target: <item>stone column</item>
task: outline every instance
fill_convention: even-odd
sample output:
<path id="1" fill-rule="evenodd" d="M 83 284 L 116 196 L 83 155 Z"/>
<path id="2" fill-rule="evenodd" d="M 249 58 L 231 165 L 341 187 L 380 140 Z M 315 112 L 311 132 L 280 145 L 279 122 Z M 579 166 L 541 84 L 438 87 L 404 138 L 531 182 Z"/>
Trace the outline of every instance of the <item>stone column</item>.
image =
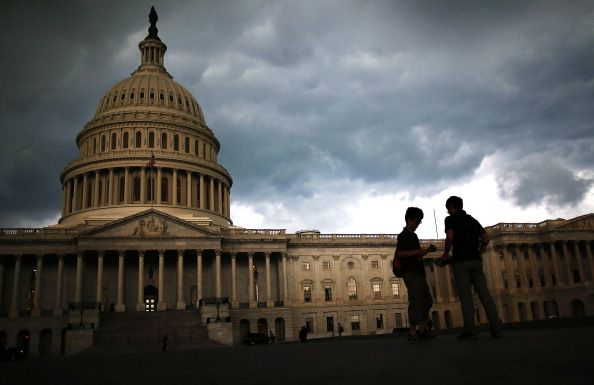
<path id="1" fill-rule="evenodd" d="M 566 269 L 567 281 L 569 285 L 573 285 L 575 282 L 573 274 L 573 270 L 571 262 L 571 254 L 569 251 L 568 246 L 568 242 L 566 241 L 561 241 L 561 251 L 564 257 L 565 267 Z"/>
<path id="2" fill-rule="evenodd" d="M 81 304 L 83 300 L 82 296 L 83 274 L 83 253 L 84 252 L 80 251 L 77 253 L 76 274 L 75 292 L 75 296 L 74 303 Z"/>
<path id="3" fill-rule="evenodd" d="M 78 178 L 76 175 L 74 178 L 74 185 L 72 195 L 72 208 L 71 212 L 73 212 L 77 211 L 78 207 Z"/>
<path id="4" fill-rule="evenodd" d="M 507 290 L 511 293 L 515 292 L 516 286 L 515 276 L 512 262 L 509 250 L 505 246 L 502 250 L 504 257 L 504 262 L 506 273 Z"/>
<path id="5" fill-rule="evenodd" d="M 164 259 L 165 250 L 158 250 L 158 286 L 159 284 L 158 293 L 157 310 L 162 311 L 166 310 L 167 306 L 164 300 L 165 296 L 164 297 L 165 292 L 164 275 L 165 272 Z"/>
<path id="6" fill-rule="evenodd" d="M 22 256 L 18 254 L 15 257 L 15 262 L 13 284 L 11 300 L 11 304 L 9 312 L 9 318 L 19 318 L 19 308 L 20 306 L 18 301 L 19 297 L 20 280 L 21 270 Z"/>
<path id="7" fill-rule="evenodd" d="M 184 266 L 184 262 L 183 258 L 184 254 L 184 250 L 177 250 L 178 259 L 177 266 L 177 304 L 176 306 L 177 310 L 186 310 L 186 304 L 184 300 L 184 290 L 183 292 L 184 284 L 183 278 Z"/>
<path id="8" fill-rule="evenodd" d="M 209 190 L 210 190 L 209 199 L 209 209 L 210 211 L 214 211 L 214 198 L 215 200 L 214 191 L 214 178 L 212 177 L 210 177 Z"/>
<path id="9" fill-rule="evenodd" d="M 237 298 L 237 285 L 236 278 L 237 280 L 236 269 L 236 257 L 237 253 L 233 252 L 231 254 L 231 280 L 232 284 L 231 299 L 231 305 L 233 309 L 237 309 L 239 308 L 239 304 Z"/>
<path id="10" fill-rule="evenodd" d="M 533 288 L 538 291 L 540 291 L 541 286 L 540 275 L 538 271 L 533 245 L 529 244 L 527 246 L 528 248 L 530 268 L 533 281 Z"/>
<path id="11" fill-rule="evenodd" d="M 114 185 L 115 184 L 114 177 L 114 169 L 110 167 L 109 172 L 109 176 L 108 187 L 109 185 L 108 192 L 108 205 L 113 205 Z"/>
<path id="12" fill-rule="evenodd" d="M 72 206 L 72 180 L 69 180 L 66 184 L 66 200 L 65 215 L 70 213 L 73 211 Z"/>
<path id="13" fill-rule="evenodd" d="M 196 250 L 197 256 L 197 273 L 196 277 L 197 283 L 197 298 L 199 302 L 203 297 L 203 275 L 202 254 L 202 250 Z"/>
<path id="14" fill-rule="evenodd" d="M 43 258 L 42 254 L 37 255 L 36 267 L 34 300 L 33 307 L 31 314 L 33 317 L 37 317 L 41 316 L 41 296 L 42 278 Z"/>
<path id="15" fill-rule="evenodd" d="M 588 240 L 585 245 L 586 250 L 588 258 L 590 269 L 590 282 L 594 281 L 594 265 L 592 249 L 590 240 L 589 242 Z"/>
<path id="16" fill-rule="evenodd" d="M 199 208 L 201 209 L 205 209 L 204 195 L 204 175 L 200 174 L 199 181 Z"/>
<path id="17" fill-rule="evenodd" d="M 161 187 L 161 180 L 162 178 L 161 167 L 157 167 L 157 174 L 155 182 L 154 180 L 156 194 L 154 198 L 155 204 L 161 204 L 161 198 L 162 194 Z"/>
<path id="18" fill-rule="evenodd" d="M 117 302 L 115 308 L 116 312 L 125 312 L 124 295 L 124 282 L 125 268 L 124 259 L 125 251 L 118 251 L 118 271 L 117 294 Z"/>
<path id="19" fill-rule="evenodd" d="M 252 252 L 248 252 L 248 293 L 249 307 L 252 308 L 256 308 L 257 306 L 256 301 L 255 303 L 254 288 L 254 283 L 253 260 L 253 254 Z"/>
<path id="20" fill-rule="evenodd" d="M 437 303 L 442 302 L 442 295 L 440 286 L 440 282 L 438 269 L 442 269 L 436 265 L 433 265 L 433 276 L 435 287 L 435 302 Z M 390 293 L 390 297 L 392 297 L 392 293 Z M 386 282 L 390 282 L 389 280 Z"/>
<path id="21" fill-rule="evenodd" d="M 67 183 L 64 183 L 62 187 L 62 204 L 61 217 L 64 217 L 67 211 L 66 212 L 67 202 L 67 198 L 66 193 L 67 187 Z"/>
<path id="22" fill-rule="evenodd" d="M 191 184 L 192 179 L 192 175 L 191 171 L 188 170 L 187 173 L 187 197 L 186 201 L 187 207 L 191 207 L 192 203 Z"/>
<path id="23" fill-rule="evenodd" d="M 525 257 L 523 249 L 521 245 L 515 246 L 516 250 L 516 255 L 518 263 L 518 270 L 520 281 L 521 290 L 525 291 L 529 289 L 527 274 L 525 263 Z"/>
<path id="24" fill-rule="evenodd" d="M 140 198 L 140 203 L 146 203 L 146 190 L 147 182 L 146 171 L 145 167 L 141 167 L 141 171 Z"/>
<path id="25" fill-rule="evenodd" d="M 83 175 L 83 180 L 82 199 L 82 209 L 84 209 L 88 207 L 89 206 L 87 188 L 88 190 L 88 175 L 89 174 L 85 173 Z"/>
<path id="26" fill-rule="evenodd" d="M 218 181 L 218 212 L 220 213 L 224 213 L 223 206 L 222 192 L 223 186 L 221 182 L 221 181 Z"/>
<path id="27" fill-rule="evenodd" d="M 58 259 L 58 267 L 56 283 L 56 298 L 54 310 L 53 312 L 54 316 L 63 316 L 62 297 L 62 284 L 63 280 L 64 262 L 64 256 L 59 254 Z"/>
<path id="28" fill-rule="evenodd" d="M 553 269 L 555 276 L 556 286 L 560 288 L 563 284 L 561 280 L 560 272 L 558 264 L 558 257 L 556 247 L 556 242 L 554 241 L 549 244 L 550 248 L 550 254 L 553 265 Z"/>
<path id="29" fill-rule="evenodd" d="M 551 268 L 548 254 L 542 244 L 538 243 L 539 244 L 535 244 L 537 250 L 540 256 L 545 283 L 545 287 L 552 287 L 553 285 L 552 281 Z"/>
<path id="30" fill-rule="evenodd" d="M 130 202 L 130 174 L 129 167 L 125 167 L 124 180 L 124 204 L 129 204 Z"/>
<path id="31" fill-rule="evenodd" d="M 453 290 L 452 279 L 452 274 L 451 265 L 446 265 L 445 268 L 446 274 L 446 278 L 448 293 L 449 301 L 452 302 L 455 300 L 455 294 Z"/>
<path id="32" fill-rule="evenodd" d="M 585 277 L 583 264 L 580 250 L 578 241 L 574 241 L 573 244 L 574 248 L 574 252 L 577 262 L 578 269 L 580 278 L 580 283 L 582 283 L 586 281 L 586 277 Z"/>
<path id="33" fill-rule="evenodd" d="M 137 300 L 136 311 L 145 311 L 144 296 L 144 250 L 138 250 L 138 281 Z"/>
<path id="34" fill-rule="evenodd" d="M 101 309 L 104 309 L 105 304 L 102 303 L 103 280 L 104 260 L 104 251 L 100 250 L 102 251 L 98 251 L 97 267 L 97 271 L 96 294 L 96 301 L 101 304 Z"/>
<path id="35" fill-rule="evenodd" d="M 216 288 L 215 286 L 216 291 L 215 294 L 217 298 L 221 298 L 221 251 L 216 249 L 215 254 L 215 270 Z"/>
<path id="36" fill-rule="evenodd" d="M 93 207 L 99 207 L 100 198 L 99 189 L 99 184 L 100 174 L 99 170 L 95 170 L 95 179 L 93 189 L 94 187 L 93 195 L 93 199 L 94 199 L 93 203 Z"/>
<path id="37" fill-rule="evenodd" d="M 265 256 L 265 260 L 266 288 L 266 306 L 269 307 L 274 307 L 274 301 L 272 297 L 271 276 L 270 261 L 270 257 L 271 253 L 266 251 Z"/>
<path id="38" fill-rule="evenodd" d="M 172 203 L 173 205 L 177 205 L 178 204 L 177 199 L 177 169 L 173 169 L 172 191 Z"/>
<path id="39" fill-rule="evenodd" d="M 288 290 L 288 283 L 287 264 L 287 260 L 288 256 L 287 253 L 283 253 L 282 256 L 283 278 L 283 295 L 284 307 L 289 306 L 290 302 Z"/>

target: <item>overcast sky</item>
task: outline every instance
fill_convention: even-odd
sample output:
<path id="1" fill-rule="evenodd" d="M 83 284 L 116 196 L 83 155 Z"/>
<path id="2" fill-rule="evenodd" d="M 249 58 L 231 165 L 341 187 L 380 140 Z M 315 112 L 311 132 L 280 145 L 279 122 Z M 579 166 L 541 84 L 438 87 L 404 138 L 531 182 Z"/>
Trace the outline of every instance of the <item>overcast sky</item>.
<path id="1" fill-rule="evenodd" d="M 156 5 L 160 38 L 168 45 L 164 63 L 172 77 L 191 91 L 204 110 L 206 121 L 222 144 L 219 161 L 233 176 L 231 215 L 235 225 L 251 228 L 319 229 L 322 233 L 399 233 L 406 206 L 421 206 L 426 216 L 417 233 L 424 238 L 436 238 L 435 216 L 439 238 L 443 236 L 444 202 L 450 194 L 464 197 L 465 208 L 485 226 L 503 222 L 538 222 L 552 218 L 570 218 L 594 211 L 594 1 L 350 1 L 346 0 L 252 1 L 15 1 L 3 2 L 0 65 L 0 227 L 39 227 L 57 222 L 61 208 L 60 173 L 67 162 L 78 156 L 74 137 L 92 117 L 102 94 L 137 68 L 140 61 L 138 43 L 147 35 L 149 6 Z"/>

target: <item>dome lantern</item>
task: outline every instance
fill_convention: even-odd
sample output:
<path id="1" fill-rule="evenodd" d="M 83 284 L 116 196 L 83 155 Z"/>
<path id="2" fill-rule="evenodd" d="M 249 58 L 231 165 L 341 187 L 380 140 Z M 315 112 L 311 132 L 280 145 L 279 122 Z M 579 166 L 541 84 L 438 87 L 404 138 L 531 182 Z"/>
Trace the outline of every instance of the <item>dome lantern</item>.
<path id="1" fill-rule="evenodd" d="M 148 29 L 148 34 L 144 40 L 138 44 L 141 52 L 141 64 L 136 72 L 149 71 L 166 71 L 164 67 L 164 55 L 167 47 L 158 36 L 158 30 L 156 26 L 158 16 L 153 5 L 149 14 L 149 19 L 150 25 Z"/>

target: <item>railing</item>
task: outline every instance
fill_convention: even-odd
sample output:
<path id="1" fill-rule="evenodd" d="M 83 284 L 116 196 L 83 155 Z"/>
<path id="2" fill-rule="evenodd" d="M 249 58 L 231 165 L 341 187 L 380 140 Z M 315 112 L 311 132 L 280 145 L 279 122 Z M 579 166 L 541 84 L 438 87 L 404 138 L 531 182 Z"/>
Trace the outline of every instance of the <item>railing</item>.
<path id="1" fill-rule="evenodd" d="M 234 235 L 251 236 L 284 236 L 286 231 L 285 229 L 226 229 L 221 232 L 232 236 Z"/>
<path id="2" fill-rule="evenodd" d="M 10 228 L 0 228 L 0 238 L 14 238 L 49 237 L 62 237 L 80 233 L 78 228 Z"/>

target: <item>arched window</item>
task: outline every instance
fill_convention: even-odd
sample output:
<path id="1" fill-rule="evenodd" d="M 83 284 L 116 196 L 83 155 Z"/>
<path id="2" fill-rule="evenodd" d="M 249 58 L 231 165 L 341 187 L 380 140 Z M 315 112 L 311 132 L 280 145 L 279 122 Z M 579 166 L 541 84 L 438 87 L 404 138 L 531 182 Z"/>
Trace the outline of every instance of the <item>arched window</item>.
<path id="1" fill-rule="evenodd" d="M 117 141 L 117 137 L 115 133 L 112 133 L 111 138 L 111 142 L 110 147 L 111 145 L 111 150 L 115 150 L 116 148 Z"/>
<path id="2" fill-rule="evenodd" d="M 161 202 L 163 203 L 167 203 L 168 201 L 168 181 L 166 177 L 162 177 L 161 182 Z"/>
<path id="3" fill-rule="evenodd" d="M 106 139 L 105 135 L 102 135 L 101 138 L 101 152 L 105 152 L 106 150 Z"/>
<path id="4" fill-rule="evenodd" d="M 150 132 L 149 135 L 149 148 L 154 148 L 154 146 L 155 136 L 153 132 Z"/>
<path id="5" fill-rule="evenodd" d="M 127 149 L 129 144 L 129 136 L 128 132 L 124 132 L 123 137 L 122 143 L 122 147 L 125 149 Z"/>
<path id="6" fill-rule="evenodd" d="M 175 151 L 179 151 L 179 137 L 178 135 L 174 135 L 174 149 Z"/>
<path id="7" fill-rule="evenodd" d="M 357 284 L 354 278 L 349 278 L 348 283 L 348 289 L 349 299 L 352 300 L 356 300 L 357 298 Z"/>
<path id="8" fill-rule="evenodd" d="M 191 152 L 190 151 L 190 141 L 188 137 L 185 137 L 184 144 L 186 154 L 187 153 Z"/>
<path id="9" fill-rule="evenodd" d="M 133 180 L 133 201 L 139 201 L 140 199 L 140 195 L 141 181 L 139 176 L 135 176 Z"/>
<path id="10" fill-rule="evenodd" d="M 161 148 L 163 149 L 167 149 L 167 135 L 166 133 L 162 133 L 161 138 Z"/>
<path id="11" fill-rule="evenodd" d="M 142 143 L 142 134 L 139 130 L 135 135 L 135 146 L 136 148 L 140 148 Z"/>

